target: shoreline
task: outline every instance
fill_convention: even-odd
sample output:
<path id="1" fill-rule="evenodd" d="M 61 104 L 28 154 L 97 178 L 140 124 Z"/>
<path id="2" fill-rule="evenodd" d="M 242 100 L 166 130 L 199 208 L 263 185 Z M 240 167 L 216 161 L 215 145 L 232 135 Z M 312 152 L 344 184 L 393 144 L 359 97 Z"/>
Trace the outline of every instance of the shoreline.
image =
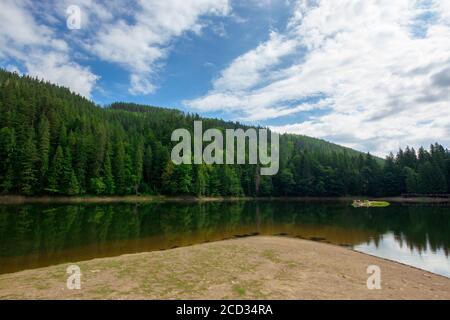
<path id="1" fill-rule="evenodd" d="M 428 203 L 450 204 L 450 198 L 419 197 L 415 198 L 393 197 L 385 197 L 375 198 L 353 196 L 331 197 L 205 197 L 183 196 L 140 195 L 142 196 L 133 195 L 123 196 L 76 196 L 72 197 L 68 196 L 36 196 L 4 195 L 0 197 L 0 204 L 66 204 L 89 203 L 131 203 L 154 202 L 228 202 L 251 201 L 279 201 L 318 202 L 322 201 L 327 202 L 348 202 L 359 199 L 361 200 L 368 199 L 380 201 L 387 201 L 393 203 L 409 203 L 413 204 Z"/>
<path id="2" fill-rule="evenodd" d="M 0 275 L 0 299 L 6 299 L 450 299 L 450 279 L 424 270 L 334 245 L 306 240 L 273 236 L 256 236 L 246 238 L 232 239 L 200 244 L 161 251 L 145 252 L 64 264 Z M 66 267 L 71 264 L 79 265 L 82 273 L 82 290 L 67 290 L 66 285 Z M 368 276 L 366 271 L 369 265 L 378 265 L 381 270 L 381 290 L 368 290 L 366 284 Z M 15 283 L 14 287 L 6 284 Z"/>

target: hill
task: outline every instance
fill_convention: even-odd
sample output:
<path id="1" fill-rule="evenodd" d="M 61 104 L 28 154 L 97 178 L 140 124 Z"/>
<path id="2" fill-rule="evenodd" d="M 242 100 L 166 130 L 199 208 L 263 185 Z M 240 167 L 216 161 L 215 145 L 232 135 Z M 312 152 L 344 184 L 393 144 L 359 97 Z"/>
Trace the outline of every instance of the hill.
<path id="1" fill-rule="evenodd" d="M 76 195 L 83 194 L 118 195 L 142 193 L 154 194 L 213 196 L 256 196 L 311 195 L 320 196 L 357 195 L 381 195 L 383 191 L 383 165 L 380 159 L 322 140 L 300 135 L 285 134 L 280 137 L 280 170 L 276 176 L 260 176 L 254 165 L 174 165 L 170 159 L 170 152 L 174 144 L 170 139 L 172 131 L 177 128 L 186 128 L 192 131 L 194 120 L 202 120 L 204 129 L 250 128 L 239 123 L 206 118 L 172 109 L 118 102 L 105 107 L 101 107 L 63 87 L 29 77 L 0 70 L 0 192 L 4 194 L 17 194 L 32 195 L 47 194 Z"/>

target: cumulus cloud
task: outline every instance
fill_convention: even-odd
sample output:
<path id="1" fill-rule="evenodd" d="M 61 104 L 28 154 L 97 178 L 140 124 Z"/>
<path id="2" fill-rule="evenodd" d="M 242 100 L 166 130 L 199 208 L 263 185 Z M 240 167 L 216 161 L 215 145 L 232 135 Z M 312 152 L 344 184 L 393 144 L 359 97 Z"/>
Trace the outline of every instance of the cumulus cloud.
<path id="1" fill-rule="evenodd" d="M 148 94 L 155 91 L 154 79 L 160 69 L 161 62 L 167 57 L 170 50 L 171 42 L 176 38 L 188 32 L 200 34 L 204 24 L 201 17 L 227 15 L 231 10 L 228 0 L 169 0 L 161 1 L 157 0 L 145 1 L 138 1 L 136 10 L 132 13 L 130 19 L 126 20 L 122 18 L 102 24 L 101 29 L 88 41 L 87 48 L 103 60 L 119 64 L 125 67 L 131 74 L 130 78 L 131 84 L 130 92 L 134 94 Z"/>
<path id="2" fill-rule="evenodd" d="M 71 61 L 67 55 L 60 54 L 56 52 L 43 52 L 30 55 L 25 63 L 26 68 L 29 74 L 53 83 L 68 87 L 73 91 L 85 97 L 90 98 L 94 86 L 99 77 L 91 72 L 88 68 L 79 65 Z"/>
<path id="3" fill-rule="evenodd" d="M 212 82 L 213 87 L 206 95 L 184 102 L 187 106 L 204 111 L 228 110 L 241 119 L 252 121 L 265 120 L 310 111 L 302 122 L 272 127 L 276 131 L 299 133 L 324 138 L 352 147 L 383 155 L 401 146 L 427 144 L 436 140 L 449 145 L 450 111 L 449 81 L 450 55 L 450 6 L 448 1 L 398 0 L 344 0 L 340 1 L 324 0 L 313 1 L 299 0 L 293 4 L 291 17 L 287 23 L 285 30 L 269 32 L 267 41 L 238 57 Z M 313 111 L 318 109 L 328 110 L 315 115 Z"/>
<path id="4" fill-rule="evenodd" d="M 31 75 L 69 87 L 71 90 L 89 98 L 97 80 L 99 77 L 92 73 L 89 68 L 81 66 L 73 61 L 70 56 L 69 47 L 66 41 L 58 37 L 50 27 L 38 23 L 32 13 L 31 15 L 33 3 L 25 0 L 19 1 L 5 0 L 0 3 L 0 59 L 5 61 L 12 59 L 24 65 L 26 72 Z"/>
<path id="5" fill-rule="evenodd" d="M 157 89 L 156 81 L 165 61 L 171 50 L 174 40 L 189 32 L 200 35 L 204 27 L 215 28 L 216 32 L 226 33 L 224 29 L 208 23 L 207 18 L 215 16 L 226 16 L 232 11 L 228 0 L 137 0 L 129 2 L 118 0 L 99 1 L 89 0 L 55 0 L 46 2 L 5 0 L 0 3 L 0 58 L 5 66 L 9 64 L 8 59 L 17 60 L 26 67 L 26 73 L 70 87 L 74 91 L 89 98 L 99 78 L 88 68 L 76 63 L 74 58 L 91 59 L 100 59 L 107 62 L 120 65 L 130 76 L 130 94 L 151 94 Z M 66 29 L 66 10 L 71 5 L 78 5 L 81 11 L 81 29 L 75 31 Z"/>

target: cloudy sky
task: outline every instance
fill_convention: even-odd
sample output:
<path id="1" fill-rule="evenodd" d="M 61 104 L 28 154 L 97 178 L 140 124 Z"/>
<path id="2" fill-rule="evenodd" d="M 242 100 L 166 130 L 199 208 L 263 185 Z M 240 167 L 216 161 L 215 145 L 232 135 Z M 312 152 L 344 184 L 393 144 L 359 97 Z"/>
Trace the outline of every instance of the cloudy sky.
<path id="1" fill-rule="evenodd" d="M 450 147 L 450 0 L 164 0 L 118 1 L 68 0 L 41 1 L 21 0 L 0 0 L 0 67 L 35 76 L 66 86 L 102 105 L 118 100 L 172 107 L 205 115 L 269 126 L 281 132 L 297 133 L 317 137 L 382 156 L 400 147 L 426 145 L 438 141 Z M 67 7 L 77 5 L 81 11 L 81 29 L 74 30 L 67 27 Z"/>

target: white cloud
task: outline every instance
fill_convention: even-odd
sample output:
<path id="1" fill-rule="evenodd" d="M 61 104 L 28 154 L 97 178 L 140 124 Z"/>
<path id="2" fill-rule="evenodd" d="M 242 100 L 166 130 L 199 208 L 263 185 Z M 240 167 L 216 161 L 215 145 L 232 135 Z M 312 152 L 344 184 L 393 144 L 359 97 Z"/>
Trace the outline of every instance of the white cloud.
<path id="1" fill-rule="evenodd" d="M 81 95 L 89 98 L 92 90 L 99 77 L 95 75 L 88 69 L 70 61 L 68 56 L 52 52 L 47 52 L 45 53 L 36 53 L 29 56 L 25 64 L 29 74 L 63 86 L 69 87 L 73 91 Z"/>
<path id="2" fill-rule="evenodd" d="M 184 103 L 190 107 L 205 111 L 228 110 L 239 118 L 247 120 L 264 120 L 301 112 L 327 108 L 328 112 L 323 115 L 310 116 L 301 122 L 272 128 L 279 131 L 300 133 L 324 138 L 353 147 L 383 155 L 405 144 L 416 146 L 436 141 L 450 145 L 450 87 L 446 73 L 450 70 L 450 7 L 447 1 L 391 0 L 350 0 L 334 1 L 330 0 L 312 1 L 296 1 L 285 31 L 270 32 L 269 39 L 252 50 L 235 59 L 213 82 L 213 89 L 204 96 Z"/>
<path id="3" fill-rule="evenodd" d="M 207 16 L 220 16 L 227 15 L 231 10 L 228 0 L 169 0 L 161 1 L 157 0 L 145 1 L 138 1 L 138 7 L 131 17 L 131 22 L 121 19 L 108 23 L 104 23 L 96 34 L 89 42 L 88 46 L 89 50 L 97 55 L 103 60 L 120 64 L 131 72 L 131 87 L 130 92 L 136 94 L 149 94 L 155 91 L 154 78 L 159 70 L 161 62 L 166 58 L 170 50 L 171 41 L 187 32 L 200 33 L 203 27 L 201 18 Z"/>
<path id="4" fill-rule="evenodd" d="M 264 80 L 263 73 L 270 67 L 276 66 L 281 60 L 285 56 L 293 53 L 297 46 L 297 42 L 291 39 L 287 39 L 281 35 L 275 32 L 271 32 L 269 40 L 261 44 L 256 48 L 235 59 L 229 67 L 223 71 L 221 75 L 214 83 L 214 88 L 220 88 L 220 90 L 242 90 L 251 88 L 260 83 Z"/>
<path id="5" fill-rule="evenodd" d="M 9 59 L 13 59 L 23 64 L 28 74 L 69 87 L 71 90 L 89 98 L 98 77 L 92 73 L 89 69 L 78 64 L 72 61 L 67 42 L 57 37 L 54 31 L 47 26 L 37 23 L 35 17 L 31 14 L 33 3 L 25 0 L 21 1 L 4 0 L 0 4 L 0 57 L 1 61 L 6 61 Z"/>
<path id="6" fill-rule="evenodd" d="M 139 0 L 128 2 L 117 0 L 100 1 L 88 0 L 67 0 L 43 2 L 5 0 L 0 3 L 0 61 L 4 65 L 9 64 L 8 59 L 18 60 L 27 67 L 26 73 L 62 84 L 89 98 L 98 78 L 90 69 L 75 62 L 74 58 L 93 59 L 99 58 L 105 61 L 120 65 L 130 74 L 130 94 L 152 94 L 157 88 L 156 81 L 175 39 L 189 32 L 200 35 L 204 26 L 226 35 L 223 26 L 208 23 L 207 18 L 214 16 L 225 16 L 231 13 L 231 8 L 228 0 Z M 72 31 L 65 28 L 66 10 L 69 5 L 78 5 L 81 10 L 81 30 Z"/>

